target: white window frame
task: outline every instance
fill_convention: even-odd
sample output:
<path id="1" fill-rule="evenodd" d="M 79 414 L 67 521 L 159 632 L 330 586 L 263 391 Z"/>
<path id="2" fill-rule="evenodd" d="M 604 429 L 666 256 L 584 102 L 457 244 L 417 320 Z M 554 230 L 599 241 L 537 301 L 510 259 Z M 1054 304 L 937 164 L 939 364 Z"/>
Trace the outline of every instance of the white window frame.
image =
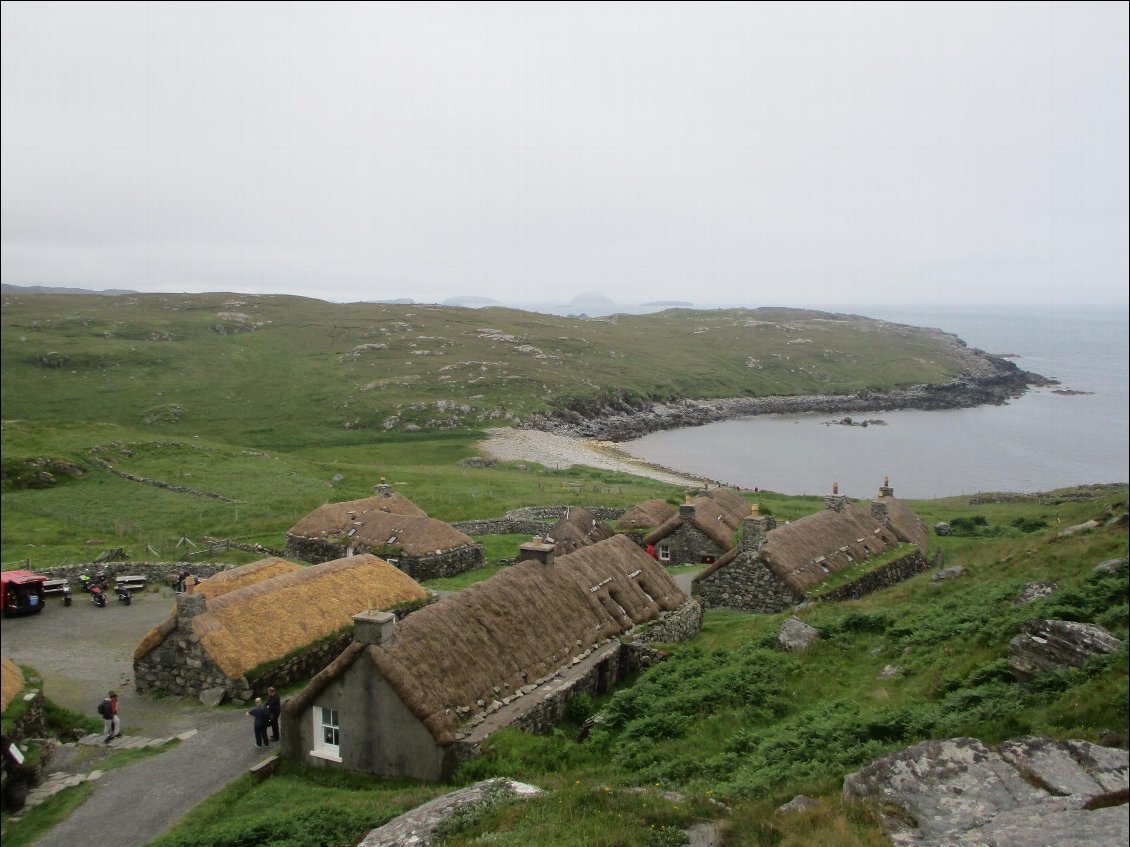
<path id="1" fill-rule="evenodd" d="M 671 562 L 671 550 L 670 545 L 660 544 L 657 549 L 658 555 L 658 560 L 661 562 Z"/>
<path id="2" fill-rule="evenodd" d="M 313 735 L 312 733 L 313 747 L 309 755 L 328 760 L 338 762 L 342 761 L 340 753 L 340 715 L 338 710 L 329 707 L 315 705 L 312 710 Z M 333 735 L 337 740 L 336 744 L 326 741 L 326 729 L 333 731 Z"/>

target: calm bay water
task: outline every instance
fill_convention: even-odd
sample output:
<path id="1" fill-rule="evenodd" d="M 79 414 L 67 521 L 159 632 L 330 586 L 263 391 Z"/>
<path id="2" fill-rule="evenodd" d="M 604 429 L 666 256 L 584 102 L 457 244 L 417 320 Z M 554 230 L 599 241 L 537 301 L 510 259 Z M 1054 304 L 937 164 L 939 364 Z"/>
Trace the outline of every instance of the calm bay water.
<path id="1" fill-rule="evenodd" d="M 1014 354 L 1019 367 L 1060 380 L 1062 385 L 1036 389 L 1006 405 L 944 411 L 863 412 L 855 418 L 882 419 L 888 425 L 867 427 L 825 426 L 831 415 L 765 415 L 652 434 L 620 446 L 639 458 L 728 483 L 795 494 L 830 493 L 832 482 L 839 481 L 841 492 L 853 497 L 871 496 L 887 475 L 898 497 L 931 498 L 990 491 L 1030 492 L 1084 483 L 1127 482 L 1128 474 L 1128 337 L 1126 307 L 893 308 L 856 306 L 847 311 L 901 323 L 937 327 L 956 334 L 972 346 L 997 354 Z M 1053 387 L 1093 393 L 1067 397 L 1052 393 Z"/>

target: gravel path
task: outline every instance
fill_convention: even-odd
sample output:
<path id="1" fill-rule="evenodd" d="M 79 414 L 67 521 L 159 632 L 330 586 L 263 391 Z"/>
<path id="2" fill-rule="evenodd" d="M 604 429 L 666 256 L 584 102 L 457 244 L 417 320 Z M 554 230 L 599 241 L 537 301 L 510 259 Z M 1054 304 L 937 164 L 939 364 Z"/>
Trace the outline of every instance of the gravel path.
<path id="1" fill-rule="evenodd" d="M 35 843 L 40 847 L 74 847 L 78 845 L 112 845 L 116 847 L 142 847 L 169 829 L 185 813 L 262 759 L 266 752 L 255 747 L 251 723 L 244 709 L 210 709 L 191 698 L 137 696 L 132 687 L 132 651 L 145 633 L 172 611 L 175 602 L 169 588 L 138 593 L 129 607 L 111 601 L 105 609 L 92 606 L 87 595 L 77 592 L 72 607 L 64 607 L 60 599 L 50 598 L 41 615 L 1 619 L 4 654 L 18 663 L 31 666 L 43 675 L 45 695 L 73 711 L 93 715 L 96 705 L 111 687 L 118 692 L 123 735 L 131 736 L 168 737 L 196 728 L 199 732 L 166 752 L 105 773 L 94 785 L 92 796 L 69 817 Z M 70 745 L 63 747 L 49 765 L 51 771 L 86 772 L 97 768 L 102 753 L 113 751 L 113 746 L 94 749 Z"/>
<path id="2" fill-rule="evenodd" d="M 613 442 L 587 440 L 536 430 L 525 430 L 509 428 L 487 429 L 488 439 L 476 445 L 484 455 L 498 460 L 535 462 L 550 468 L 566 468 L 579 465 L 642 476 L 662 482 L 689 487 L 701 487 L 704 481 L 644 462 L 618 449 Z"/>

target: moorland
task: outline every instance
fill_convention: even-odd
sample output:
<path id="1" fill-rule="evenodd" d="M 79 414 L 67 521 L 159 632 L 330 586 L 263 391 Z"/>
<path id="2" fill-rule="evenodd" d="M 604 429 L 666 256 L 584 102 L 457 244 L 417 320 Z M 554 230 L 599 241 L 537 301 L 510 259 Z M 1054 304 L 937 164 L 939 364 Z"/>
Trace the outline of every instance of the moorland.
<path id="1" fill-rule="evenodd" d="M 578 467 L 561 470 L 524 462 L 471 462 L 485 426 L 568 423 L 571 417 L 659 400 L 887 392 L 966 379 L 976 355 L 946 334 L 846 316 L 782 309 L 691 312 L 590 320 L 494 309 L 326 303 L 298 298 L 234 295 L 5 295 L 2 316 L 3 567 L 87 562 L 104 549 L 121 547 L 134 559 L 206 558 L 205 536 L 276 546 L 297 518 L 324 502 L 367 496 L 382 475 L 434 517 L 449 520 L 496 516 L 516 506 L 567 504 L 626 506 L 648 498 L 681 499 L 683 490 L 642 477 Z M 662 845 L 683 843 L 683 829 L 696 819 L 719 819 L 725 845 L 883 844 L 875 813 L 839 801 L 843 776 L 871 759 L 919 740 L 969 735 L 991 742 L 1030 733 L 1127 746 L 1127 651 L 1021 684 L 1007 666 L 1007 644 L 1021 622 L 1037 616 L 1096 622 L 1127 639 L 1127 567 L 1095 572 L 1096 563 L 1127 557 L 1126 526 L 1106 523 L 1126 510 L 1127 487 L 1116 484 L 976 502 L 964 497 L 911 503 L 928 525 L 945 520 L 960 530 L 929 543 L 967 575 L 935 585 L 926 575 L 855 602 L 818 604 L 800 613 L 823 637 L 806 655 L 784 654 L 774 644 L 782 617 L 710 611 L 701 637 L 670 648 L 668 660 L 610 698 L 576 704 L 569 722 L 548 738 L 503 733 L 455 778 L 458 785 L 500 773 L 549 789 L 538 801 L 498 804 L 453 826 L 444 844 Z M 280 776 L 260 785 L 237 780 L 158 842 L 162 845 L 349 845 L 374 826 L 450 788 L 314 772 L 288 764 Z M 787 520 L 820 510 L 822 499 L 760 491 L 761 509 Z M 1026 583 L 1056 581 L 1058 591 L 1028 606 L 1015 602 Z M 778 816 L 774 808 L 800 792 L 819 801 L 802 815 Z M 490 571 L 511 553 L 515 538 L 486 538 Z M 598 729 L 582 744 L 575 740 L 581 722 L 599 714 Z M 107 471 L 115 469 L 182 489 L 155 487 Z M 1093 519 L 1097 528 L 1065 536 L 1064 529 Z M 223 559 L 237 563 L 255 558 L 231 549 Z"/>

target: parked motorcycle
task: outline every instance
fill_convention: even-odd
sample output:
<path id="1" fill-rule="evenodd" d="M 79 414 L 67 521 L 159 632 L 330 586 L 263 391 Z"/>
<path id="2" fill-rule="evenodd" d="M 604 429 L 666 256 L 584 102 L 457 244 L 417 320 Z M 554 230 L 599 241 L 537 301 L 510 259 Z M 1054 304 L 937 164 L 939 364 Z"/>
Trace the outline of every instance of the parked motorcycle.
<path id="1" fill-rule="evenodd" d="M 105 608 L 106 604 L 106 598 L 102 588 L 98 585 L 91 585 L 89 589 L 92 603 L 100 608 Z"/>
<path id="2" fill-rule="evenodd" d="M 130 589 L 122 586 L 116 586 L 116 592 L 117 600 L 122 602 L 126 605 L 131 605 L 132 601 L 132 597 Z"/>
<path id="3" fill-rule="evenodd" d="M 68 607 L 72 605 L 72 591 L 69 584 L 64 586 L 62 591 L 63 595 L 63 604 Z"/>

